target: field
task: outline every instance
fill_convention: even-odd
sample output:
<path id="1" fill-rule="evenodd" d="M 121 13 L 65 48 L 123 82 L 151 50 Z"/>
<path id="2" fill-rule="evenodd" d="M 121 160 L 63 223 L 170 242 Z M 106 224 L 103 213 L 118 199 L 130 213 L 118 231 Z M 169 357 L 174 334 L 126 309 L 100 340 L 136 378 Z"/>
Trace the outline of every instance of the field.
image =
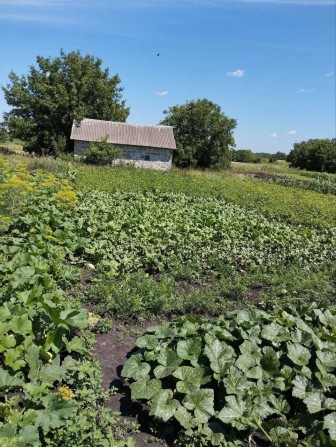
<path id="1" fill-rule="evenodd" d="M 336 176 L 293 170 L 283 163 L 262 165 L 234 163 L 231 170 L 222 172 L 173 170 L 168 173 L 140 170 L 129 167 L 95 168 L 60 160 L 4 155 L 0 159 L 0 444 L 6 446 L 146 446 L 276 446 L 326 447 L 336 445 L 336 339 L 335 293 L 336 287 Z"/>

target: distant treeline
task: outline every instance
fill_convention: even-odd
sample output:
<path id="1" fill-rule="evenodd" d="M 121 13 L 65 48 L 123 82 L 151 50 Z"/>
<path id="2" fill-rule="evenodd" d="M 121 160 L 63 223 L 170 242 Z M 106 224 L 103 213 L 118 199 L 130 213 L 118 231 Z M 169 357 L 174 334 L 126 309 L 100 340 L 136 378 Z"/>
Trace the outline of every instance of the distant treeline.
<path id="1" fill-rule="evenodd" d="M 278 152 L 274 154 L 261 152 L 262 153 L 254 153 L 249 149 L 241 149 L 232 151 L 231 156 L 231 161 L 250 163 L 257 163 L 268 162 L 272 163 L 278 160 L 287 160 L 287 155 L 282 152 Z"/>
<path id="2" fill-rule="evenodd" d="M 231 154 L 231 161 L 250 163 L 276 162 L 278 160 L 285 160 L 289 162 L 291 167 L 319 172 L 336 173 L 336 138 L 332 139 L 312 139 L 294 144 L 293 148 L 287 156 L 284 152 L 279 152 L 272 154 L 263 152 L 255 153 L 248 149 L 233 150 Z"/>

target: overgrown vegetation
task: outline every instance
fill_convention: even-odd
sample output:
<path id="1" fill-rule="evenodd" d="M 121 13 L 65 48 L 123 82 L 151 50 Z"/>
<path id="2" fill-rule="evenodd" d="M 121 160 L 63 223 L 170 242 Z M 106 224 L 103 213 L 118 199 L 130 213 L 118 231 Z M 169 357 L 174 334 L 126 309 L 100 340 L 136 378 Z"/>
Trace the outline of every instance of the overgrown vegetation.
<path id="1" fill-rule="evenodd" d="M 23 165 L 10 166 L 6 161 L 0 160 L 0 362 L 0 445 L 8 447 L 66 446 L 109 445 L 122 447 L 131 446 L 131 441 L 119 441 L 114 435 L 113 430 L 117 419 L 104 408 L 104 401 L 108 396 L 102 392 L 100 372 L 90 353 L 92 341 L 85 330 L 87 326 L 87 313 L 64 292 L 79 279 L 79 266 L 72 257 L 82 252 L 85 244 L 82 229 L 76 225 L 73 216 L 76 211 L 77 195 L 68 181 L 40 171 L 29 173 Z"/>
<path id="2" fill-rule="evenodd" d="M 101 140 L 102 141 L 91 143 L 83 157 L 83 161 L 88 164 L 99 165 L 107 165 L 111 166 L 116 159 L 119 158 L 122 152 L 119 147 L 113 145 L 109 143 L 107 137 L 106 137 Z"/>

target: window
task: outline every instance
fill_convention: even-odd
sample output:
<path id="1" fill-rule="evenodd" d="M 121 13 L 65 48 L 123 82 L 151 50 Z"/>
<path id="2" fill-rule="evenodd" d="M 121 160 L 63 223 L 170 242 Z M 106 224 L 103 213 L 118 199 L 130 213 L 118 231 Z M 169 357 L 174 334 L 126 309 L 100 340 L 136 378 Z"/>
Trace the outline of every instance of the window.
<path id="1" fill-rule="evenodd" d="M 145 155 L 144 158 L 145 161 L 150 161 L 150 156 L 149 155 Z"/>

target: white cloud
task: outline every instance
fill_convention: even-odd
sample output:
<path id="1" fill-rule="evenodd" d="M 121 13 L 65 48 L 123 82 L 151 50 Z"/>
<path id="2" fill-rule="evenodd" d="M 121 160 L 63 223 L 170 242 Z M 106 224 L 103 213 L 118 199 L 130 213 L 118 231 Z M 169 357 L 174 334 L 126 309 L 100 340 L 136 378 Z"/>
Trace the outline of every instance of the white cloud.
<path id="1" fill-rule="evenodd" d="M 297 130 L 293 129 L 295 130 L 292 130 L 285 133 L 288 135 L 296 135 L 297 134 Z"/>
<path id="2" fill-rule="evenodd" d="M 269 136 L 273 138 L 277 138 L 278 137 L 278 133 L 275 132 L 269 135 Z"/>
<path id="3" fill-rule="evenodd" d="M 236 69 L 238 70 L 232 72 L 232 71 L 227 72 L 226 75 L 228 77 L 234 77 L 239 78 L 244 77 L 245 73 L 245 70 L 240 69 Z"/>
<path id="4" fill-rule="evenodd" d="M 329 72 L 324 75 L 327 77 L 332 77 L 334 74 L 334 72 Z"/>
<path id="5" fill-rule="evenodd" d="M 168 91 L 158 91 L 154 94 L 157 96 L 164 96 L 168 95 Z"/>
<path id="6" fill-rule="evenodd" d="M 315 88 L 310 88 L 308 89 L 302 88 L 298 91 L 301 93 L 306 93 L 310 92 L 315 91 Z"/>

